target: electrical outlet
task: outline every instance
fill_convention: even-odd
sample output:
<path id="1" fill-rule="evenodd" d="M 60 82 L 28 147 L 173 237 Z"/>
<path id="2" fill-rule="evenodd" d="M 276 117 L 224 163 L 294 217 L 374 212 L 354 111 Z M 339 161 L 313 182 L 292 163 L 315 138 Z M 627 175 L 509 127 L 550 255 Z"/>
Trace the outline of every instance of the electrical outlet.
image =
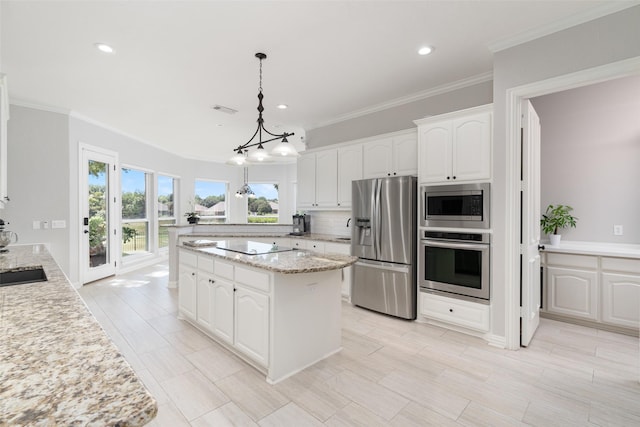
<path id="1" fill-rule="evenodd" d="M 37 230 L 41 228 L 41 226 L 40 221 L 38 221 L 34 220 L 32 224 L 32 226 L 33 230 Z"/>
<path id="2" fill-rule="evenodd" d="M 623 225 L 614 225 L 613 228 L 613 234 L 617 236 L 622 236 L 623 234 Z"/>
<path id="3" fill-rule="evenodd" d="M 48 229 L 49 227 L 49 222 L 47 221 L 42 221 L 42 228 L 44 229 Z"/>

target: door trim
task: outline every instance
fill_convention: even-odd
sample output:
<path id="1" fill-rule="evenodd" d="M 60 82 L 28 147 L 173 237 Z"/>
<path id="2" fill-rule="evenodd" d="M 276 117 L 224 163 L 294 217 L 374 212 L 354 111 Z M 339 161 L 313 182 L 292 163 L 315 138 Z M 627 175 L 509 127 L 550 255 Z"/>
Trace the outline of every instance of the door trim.
<path id="1" fill-rule="evenodd" d="M 84 216 L 84 211 L 83 200 L 86 198 L 83 192 L 85 188 L 83 184 L 87 178 L 84 175 L 84 152 L 86 151 L 105 156 L 110 157 L 115 160 L 114 165 L 116 170 L 113 176 L 113 182 L 109 182 L 114 194 L 118 194 L 120 190 L 119 174 L 116 172 L 120 169 L 118 153 L 114 151 L 79 142 L 78 147 L 78 204 L 76 213 L 78 220 L 78 257 L 80 265 L 78 267 L 79 277 L 78 284 L 79 288 L 85 284 L 87 277 L 87 268 L 84 263 L 85 259 L 84 246 L 84 233 L 79 229 L 82 228 L 82 219 Z M 110 222 L 117 232 L 110 241 L 112 257 L 111 262 L 116 261 L 119 266 L 121 256 L 120 251 L 114 249 L 118 247 L 117 242 L 120 242 L 120 215 L 118 215 L 120 204 L 120 198 L 116 196 L 116 202 L 110 215 Z M 109 197 L 114 197 L 110 191 Z"/>
<path id="2" fill-rule="evenodd" d="M 564 90 L 576 88 L 627 76 L 640 75 L 640 56 L 612 63 L 511 88 L 506 90 L 506 145 L 505 150 L 507 162 L 506 174 L 505 223 L 505 257 L 503 265 L 498 267 L 503 269 L 505 281 L 505 347 L 514 350 L 519 348 L 520 332 L 519 324 L 520 318 L 519 260 L 520 250 L 519 238 L 520 216 L 519 198 L 520 184 L 519 174 L 520 118 L 522 113 L 521 102 L 526 99 Z"/>

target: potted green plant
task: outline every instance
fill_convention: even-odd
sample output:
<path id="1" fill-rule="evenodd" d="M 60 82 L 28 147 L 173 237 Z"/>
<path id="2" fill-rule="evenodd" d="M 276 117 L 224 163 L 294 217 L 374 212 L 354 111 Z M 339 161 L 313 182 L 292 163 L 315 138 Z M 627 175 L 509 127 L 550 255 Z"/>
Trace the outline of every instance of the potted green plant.
<path id="1" fill-rule="evenodd" d="M 187 212 L 183 215 L 186 217 L 189 224 L 196 224 L 198 223 L 200 218 L 196 212 L 194 211 L 190 211 L 192 212 Z"/>
<path id="2" fill-rule="evenodd" d="M 549 235 L 550 239 L 551 245 L 556 246 L 560 244 L 561 235 L 557 233 L 559 229 L 570 227 L 575 228 L 576 226 L 577 218 L 571 215 L 572 207 L 570 206 L 558 204 L 559 205 L 549 205 L 547 208 L 540 221 L 541 226 L 544 233 Z"/>

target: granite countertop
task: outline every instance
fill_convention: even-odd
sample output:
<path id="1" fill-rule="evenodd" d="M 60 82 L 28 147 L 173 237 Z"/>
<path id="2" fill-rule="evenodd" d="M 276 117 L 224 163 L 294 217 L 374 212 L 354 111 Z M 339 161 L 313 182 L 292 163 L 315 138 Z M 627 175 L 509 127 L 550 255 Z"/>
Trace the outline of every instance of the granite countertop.
<path id="1" fill-rule="evenodd" d="M 158 411 L 156 402 L 93 316 L 43 245 L 18 245 L 9 247 L 9 252 L 0 255 L 0 271 L 5 271 L 42 265 L 49 281 L 0 287 L 0 425 L 51 425 L 141 426 L 153 419 Z"/>
<path id="2" fill-rule="evenodd" d="M 200 254 L 205 254 L 235 262 L 263 269 L 274 272 L 286 274 L 293 274 L 308 273 L 340 269 L 351 265 L 359 259 L 353 256 L 336 254 L 322 254 L 307 250 L 299 250 L 295 249 L 291 251 L 257 255 L 246 255 L 217 248 L 218 247 L 197 247 L 197 248 L 180 245 L 180 248 Z"/>
<path id="3" fill-rule="evenodd" d="M 337 235 L 309 233 L 301 235 L 297 235 L 277 233 L 241 233 L 237 232 L 221 233 L 209 233 L 197 232 L 195 233 L 182 234 L 178 237 L 182 239 L 187 238 L 203 238 L 208 237 L 213 238 L 217 237 L 222 238 L 241 238 L 245 237 L 260 238 L 289 238 L 330 242 L 346 244 L 350 244 L 350 237 Z"/>
<path id="4" fill-rule="evenodd" d="M 640 259 L 640 245 L 630 244 L 603 243 L 595 242 L 568 241 L 561 241 L 560 245 L 555 246 L 551 245 L 547 242 L 542 242 L 545 247 L 544 252 L 577 254 L 599 256 L 605 256 L 631 258 L 635 258 Z"/>

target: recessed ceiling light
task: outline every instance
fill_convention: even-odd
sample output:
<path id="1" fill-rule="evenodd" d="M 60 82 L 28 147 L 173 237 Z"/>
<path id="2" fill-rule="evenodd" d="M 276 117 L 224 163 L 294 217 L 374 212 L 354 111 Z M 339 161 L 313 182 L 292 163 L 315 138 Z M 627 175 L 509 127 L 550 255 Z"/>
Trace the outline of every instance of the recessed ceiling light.
<path id="1" fill-rule="evenodd" d="M 113 48 L 110 46 L 106 44 L 102 43 L 95 43 L 95 47 L 102 52 L 107 53 L 113 53 L 115 52 Z"/>
<path id="2" fill-rule="evenodd" d="M 434 49 L 432 47 L 428 46 L 423 46 L 418 50 L 418 54 L 421 55 L 427 55 L 433 52 Z"/>
<path id="3" fill-rule="evenodd" d="M 288 107 L 288 105 L 284 104 L 281 104 L 277 105 L 277 108 L 280 109 L 287 109 Z"/>

